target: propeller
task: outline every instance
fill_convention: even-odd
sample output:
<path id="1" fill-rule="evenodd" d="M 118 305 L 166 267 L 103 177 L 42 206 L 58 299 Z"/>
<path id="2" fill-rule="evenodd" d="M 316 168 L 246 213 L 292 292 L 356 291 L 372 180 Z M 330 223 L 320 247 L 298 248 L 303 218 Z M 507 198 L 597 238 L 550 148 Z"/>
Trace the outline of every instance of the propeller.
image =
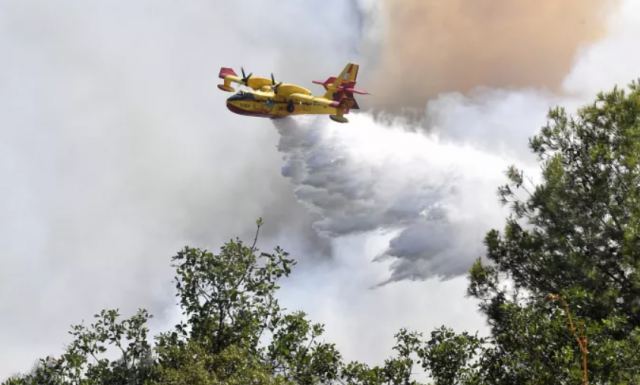
<path id="1" fill-rule="evenodd" d="M 243 67 L 241 67 L 242 78 L 242 82 L 246 85 L 248 85 L 248 80 L 251 78 L 252 74 L 253 73 L 249 73 L 247 76 Z"/>
<path id="2" fill-rule="evenodd" d="M 278 90 L 278 89 L 282 84 L 282 82 L 280 82 L 276 83 L 273 73 L 271 73 L 271 78 L 272 84 L 271 86 L 273 91 L 277 94 Z"/>

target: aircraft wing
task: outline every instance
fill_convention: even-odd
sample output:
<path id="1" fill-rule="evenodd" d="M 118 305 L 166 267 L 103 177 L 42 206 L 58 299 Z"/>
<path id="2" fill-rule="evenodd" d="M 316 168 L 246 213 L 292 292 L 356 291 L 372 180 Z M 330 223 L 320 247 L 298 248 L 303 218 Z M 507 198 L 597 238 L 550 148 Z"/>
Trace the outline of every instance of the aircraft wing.
<path id="1" fill-rule="evenodd" d="M 338 107 L 340 102 L 320 97 L 316 97 L 309 95 L 298 93 L 293 93 L 288 96 L 288 100 L 296 102 L 308 103 L 333 107 Z"/>
<path id="2" fill-rule="evenodd" d="M 233 92 L 236 90 L 230 85 L 233 83 L 244 85 L 255 90 L 261 90 L 268 86 L 272 86 L 274 83 L 272 79 L 254 76 L 250 73 L 249 75 L 245 75 L 244 70 L 242 70 L 242 77 L 236 74 L 235 70 L 225 67 L 221 67 L 219 74 L 219 78 L 223 79 L 224 83 L 218 85 L 218 88 L 224 91 Z"/>

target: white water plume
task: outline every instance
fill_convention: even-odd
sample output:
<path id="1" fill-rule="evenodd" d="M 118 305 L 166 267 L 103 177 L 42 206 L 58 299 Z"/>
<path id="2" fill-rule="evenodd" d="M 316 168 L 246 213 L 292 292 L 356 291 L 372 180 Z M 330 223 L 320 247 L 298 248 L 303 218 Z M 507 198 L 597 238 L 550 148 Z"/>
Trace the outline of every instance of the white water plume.
<path id="1" fill-rule="evenodd" d="M 432 276 L 448 278 L 465 273 L 473 261 L 482 255 L 482 240 L 487 230 L 500 225 L 506 213 L 497 200 L 496 187 L 505 181 L 504 171 L 513 160 L 432 134 L 408 130 L 400 123 L 380 123 L 368 114 L 353 114 L 348 125 L 336 125 L 325 118 L 300 118 L 275 121 L 281 137 L 278 148 L 284 155 L 283 175 L 289 178 L 294 185 L 295 194 L 316 216 L 315 229 L 320 233 L 333 237 L 377 231 L 393 231 L 395 235 L 377 260 L 392 257 L 390 281 L 405 279 L 422 279 Z"/>

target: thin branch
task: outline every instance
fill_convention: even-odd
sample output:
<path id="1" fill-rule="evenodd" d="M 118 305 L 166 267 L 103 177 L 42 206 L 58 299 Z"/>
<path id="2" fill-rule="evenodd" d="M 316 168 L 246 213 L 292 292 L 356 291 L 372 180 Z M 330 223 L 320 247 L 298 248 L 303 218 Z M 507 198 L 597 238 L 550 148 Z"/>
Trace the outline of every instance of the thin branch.
<path id="1" fill-rule="evenodd" d="M 260 229 L 263 223 L 262 218 L 259 218 L 256 222 L 257 227 L 253 243 L 251 247 L 251 251 L 254 252 L 255 252 L 255 248 L 257 243 L 258 238 Z"/>

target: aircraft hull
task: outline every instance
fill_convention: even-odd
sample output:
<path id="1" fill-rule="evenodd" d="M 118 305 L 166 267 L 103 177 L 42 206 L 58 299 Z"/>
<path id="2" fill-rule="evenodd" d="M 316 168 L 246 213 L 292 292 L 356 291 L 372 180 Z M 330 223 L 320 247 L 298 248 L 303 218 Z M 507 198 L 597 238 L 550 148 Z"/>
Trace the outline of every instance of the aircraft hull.
<path id="1" fill-rule="evenodd" d="M 333 107 L 303 103 L 298 103 L 292 104 L 285 102 L 246 101 L 227 101 L 227 107 L 230 111 L 241 115 L 268 118 L 275 119 L 282 118 L 293 115 L 312 114 L 323 114 L 334 115 L 338 113 L 337 109 Z"/>

